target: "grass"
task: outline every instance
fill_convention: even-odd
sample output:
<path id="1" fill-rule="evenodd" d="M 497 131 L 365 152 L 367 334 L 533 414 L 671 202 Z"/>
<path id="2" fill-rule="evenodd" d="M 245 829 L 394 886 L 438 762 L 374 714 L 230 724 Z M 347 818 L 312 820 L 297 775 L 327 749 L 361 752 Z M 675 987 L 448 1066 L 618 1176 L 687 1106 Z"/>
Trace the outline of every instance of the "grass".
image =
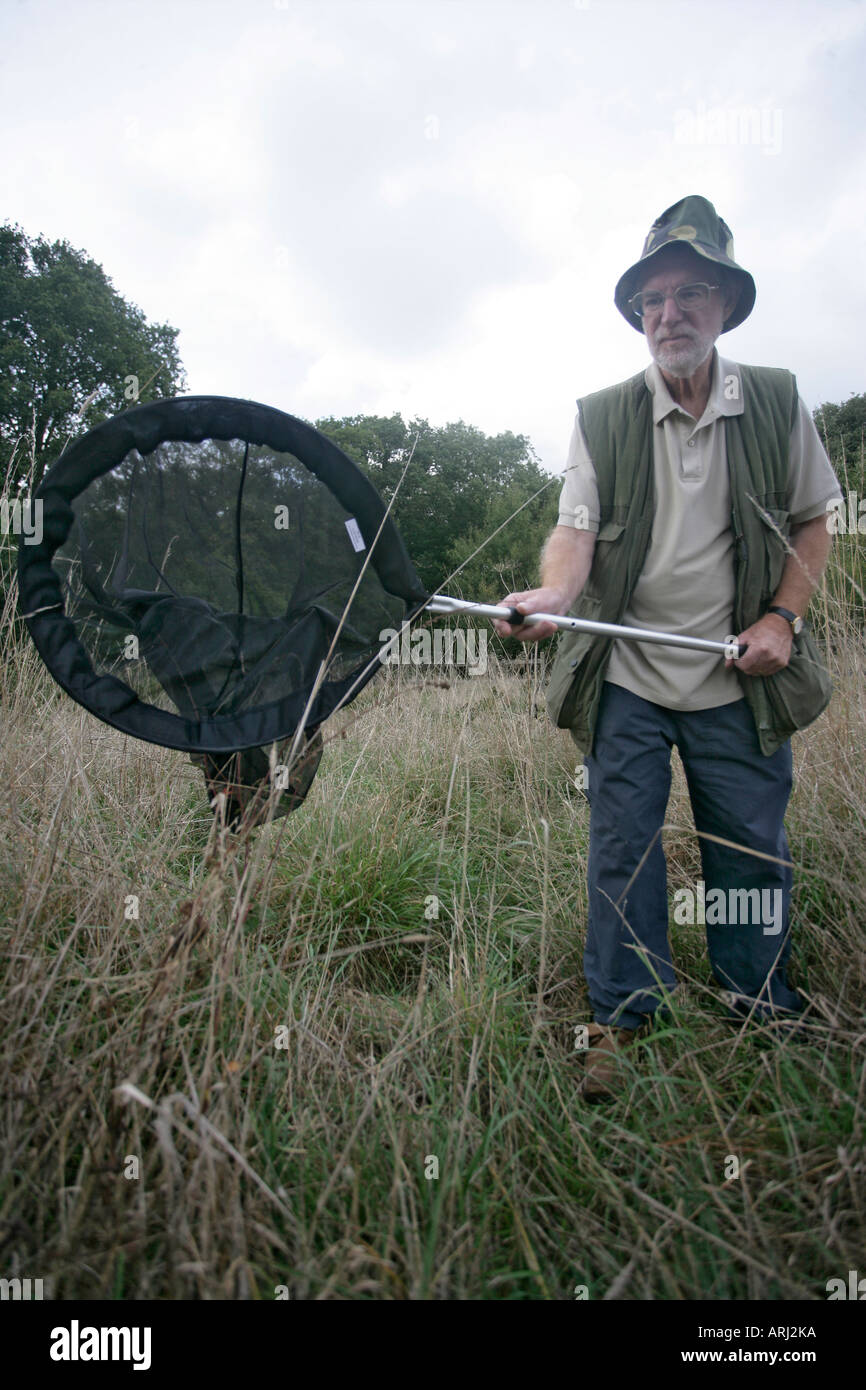
<path id="1" fill-rule="evenodd" d="M 49 1279 L 55 1298 L 274 1299 L 276 1289 L 302 1299 L 572 1299 L 584 1285 L 591 1299 L 826 1299 L 825 1282 L 862 1266 L 866 1213 L 866 1053 L 864 651 L 838 594 L 837 575 L 816 614 L 830 638 L 837 694 L 828 712 L 795 742 L 796 779 L 787 827 L 796 869 L 794 980 L 815 1003 L 817 1023 L 808 1041 L 777 1040 L 724 1022 L 700 927 L 671 926 L 673 953 L 684 988 L 674 1020 L 634 1046 L 624 1096 L 605 1109 L 580 1104 L 574 1027 L 590 1017 L 580 968 L 586 907 L 587 800 L 574 784 L 575 753 L 568 737 L 536 714 L 533 680 L 493 668 L 487 676 L 427 688 L 392 667 L 329 727 L 325 760 L 304 808 L 238 844 L 214 827 L 198 772 L 179 754 L 126 739 L 82 712 L 60 693 L 4 617 L 7 656 L 0 677 L 0 910 L 3 960 L 0 1209 L 1 1273 Z M 700 876 L 682 771 L 677 766 L 665 837 L 672 890 Z"/>

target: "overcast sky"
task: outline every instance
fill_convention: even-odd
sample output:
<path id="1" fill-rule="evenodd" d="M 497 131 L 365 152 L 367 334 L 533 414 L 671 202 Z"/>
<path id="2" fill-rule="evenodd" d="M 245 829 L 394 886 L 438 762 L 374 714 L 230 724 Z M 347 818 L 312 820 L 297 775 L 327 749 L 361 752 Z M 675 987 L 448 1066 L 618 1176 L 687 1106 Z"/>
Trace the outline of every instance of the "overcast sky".
<path id="1" fill-rule="evenodd" d="M 460 418 L 489 432 L 527 433 L 547 469 L 563 468 L 577 396 L 621 380 L 649 361 L 642 339 L 613 308 L 615 280 L 637 258 L 649 225 L 662 210 L 689 192 L 709 196 L 733 230 L 737 258 L 757 279 L 757 306 L 744 325 L 718 340 L 723 356 L 793 369 L 809 406 L 864 390 L 866 195 L 866 5 L 860 0 L 713 0 L 390 0 L 140 0 L 0 0 L 0 218 L 86 250 L 147 317 L 176 325 L 190 391 L 252 397 L 305 417 L 400 411 L 439 424 Z"/>

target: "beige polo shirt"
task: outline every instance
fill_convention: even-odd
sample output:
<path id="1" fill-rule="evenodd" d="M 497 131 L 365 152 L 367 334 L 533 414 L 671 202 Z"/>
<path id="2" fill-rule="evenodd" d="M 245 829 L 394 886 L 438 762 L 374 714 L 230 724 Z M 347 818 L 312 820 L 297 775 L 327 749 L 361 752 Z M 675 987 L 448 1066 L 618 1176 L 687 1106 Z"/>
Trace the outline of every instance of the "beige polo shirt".
<path id="1" fill-rule="evenodd" d="M 622 619 L 623 624 L 725 641 L 733 632 L 734 564 L 730 485 L 726 454 L 724 416 L 742 414 L 744 404 L 737 363 L 721 358 L 714 348 L 711 392 L 703 415 L 697 421 L 672 399 L 658 365 L 653 361 L 644 376 L 653 397 L 655 504 L 654 524 L 645 565 Z M 743 698 L 736 672 L 725 669 L 723 657 L 653 644 L 616 640 L 605 679 L 663 707 L 684 711 L 716 707 Z M 791 436 L 789 510 L 792 526 L 826 513 L 827 503 L 843 495 L 809 412 L 801 400 Z M 559 524 L 598 532 L 600 516 L 596 474 L 577 415 L 560 502 Z"/>

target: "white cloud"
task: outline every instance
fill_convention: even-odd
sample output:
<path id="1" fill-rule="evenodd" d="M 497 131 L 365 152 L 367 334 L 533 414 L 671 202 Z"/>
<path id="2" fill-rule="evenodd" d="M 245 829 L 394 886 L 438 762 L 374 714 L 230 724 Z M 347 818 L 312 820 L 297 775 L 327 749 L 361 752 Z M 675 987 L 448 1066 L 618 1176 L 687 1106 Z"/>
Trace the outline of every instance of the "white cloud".
<path id="1" fill-rule="evenodd" d="M 618 275 L 637 257 L 650 220 L 688 191 L 709 195 L 733 229 L 737 254 L 759 282 L 754 316 L 720 345 L 729 355 L 790 366 L 810 403 L 863 389 L 860 326 L 866 306 L 855 250 L 862 243 L 864 150 L 860 97 L 866 18 L 862 6 L 804 0 L 760 10 L 744 0 L 702 9 L 678 0 L 593 0 L 588 6 L 561 0 L 413 0 L 410 4 L 289 0 L 155 0 L 150 4 L 80 2 L 73 8 L 57 4 L 7 6 L 0 19 L 4 72 L 0 103 L 6 139 L 0 182 L 0 215 L 86 249 L 147 316 L 176 323 L 192 390 L 258 397 L 307 416 L 394 411 L 528 433 L 547 467 L 561 468 L 577 395 L 630 375 L 647 360 L 642 340 L 618 315 L 611 300 Z M 699 120 L 684 141 L 684 111 Z"/>

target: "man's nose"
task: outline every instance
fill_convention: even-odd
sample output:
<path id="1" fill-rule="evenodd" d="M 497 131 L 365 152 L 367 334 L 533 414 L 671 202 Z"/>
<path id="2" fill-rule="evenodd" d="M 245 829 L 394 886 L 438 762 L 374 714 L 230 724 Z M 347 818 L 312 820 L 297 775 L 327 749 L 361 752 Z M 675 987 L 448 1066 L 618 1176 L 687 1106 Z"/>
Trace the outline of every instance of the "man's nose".
<path id="1" fill-rule="evenodd" d="M 678 322 L 682 317 L 682 312 L 677 303 L 673 293 L 668 293 L 665 298 L 661 316 L 661 323 L 665 324 Z"/>

